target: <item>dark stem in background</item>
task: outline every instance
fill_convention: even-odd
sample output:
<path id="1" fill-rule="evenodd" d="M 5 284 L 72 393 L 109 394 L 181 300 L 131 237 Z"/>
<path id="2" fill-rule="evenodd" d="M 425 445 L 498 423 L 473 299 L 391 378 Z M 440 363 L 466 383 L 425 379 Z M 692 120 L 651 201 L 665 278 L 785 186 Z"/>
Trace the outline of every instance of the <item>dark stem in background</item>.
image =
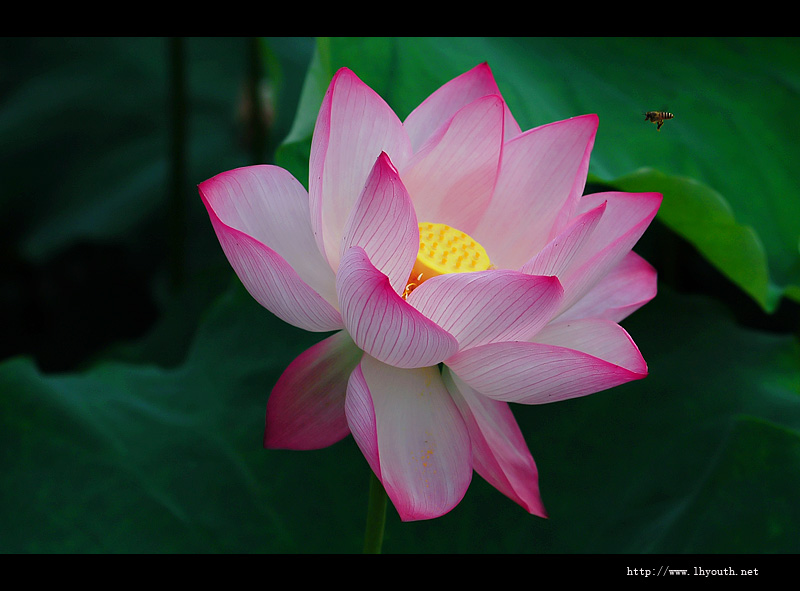
<path id="1" fill-rule="evenodd" d="M 168 39 L 169 77 L 169 145 L 168 229 L 168 240 L 170 288 L 177 290 L 183 285 L 186 233 L 186 206 L 185 199 L 186 177 L 186 75 L 185 40 L 176 36 Z"/>
<path id="2" fill-rule="evenodd" d="M 264 164 L 267 140 L 267 123 L 264 119 L 265 107 L 261 91 L 261 85 L 264 69 L 259 38 L 254 37 L 248 39 L 247 51 L 248 71 L 247 90 L 251 107 L 248 114 L 250 119 L 245 122 L 251 135 L 251 160 L 253 164 Z"/>

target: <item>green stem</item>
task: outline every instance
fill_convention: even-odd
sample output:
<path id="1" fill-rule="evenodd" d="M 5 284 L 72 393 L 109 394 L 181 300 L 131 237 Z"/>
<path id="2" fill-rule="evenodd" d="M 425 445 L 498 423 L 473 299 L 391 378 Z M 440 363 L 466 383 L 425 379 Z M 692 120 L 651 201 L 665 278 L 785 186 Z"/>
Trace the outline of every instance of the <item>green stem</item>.
<path id="1" fill-rule="evenodd" d="M 363 553 L 368 554 L 380 554 L 384 535 L 386 510 L 388 498 L 382 484 L 373 472 L 371 472 L 367 518 Z"/>

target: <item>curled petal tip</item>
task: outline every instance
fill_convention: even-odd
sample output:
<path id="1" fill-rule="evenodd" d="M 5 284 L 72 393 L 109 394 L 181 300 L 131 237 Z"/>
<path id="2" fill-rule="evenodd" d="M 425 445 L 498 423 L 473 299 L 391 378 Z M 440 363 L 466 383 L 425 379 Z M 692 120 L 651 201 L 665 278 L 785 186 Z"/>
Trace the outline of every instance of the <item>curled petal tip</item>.
<path id="1" fill-rule="evenodd" d="M 381 151 L 377 159 L 377 161 L 386 166 L 390 167 L 394 173 L 398 174 L 397 168 L 394 165 L 390 157 L 385 151 Z"/>

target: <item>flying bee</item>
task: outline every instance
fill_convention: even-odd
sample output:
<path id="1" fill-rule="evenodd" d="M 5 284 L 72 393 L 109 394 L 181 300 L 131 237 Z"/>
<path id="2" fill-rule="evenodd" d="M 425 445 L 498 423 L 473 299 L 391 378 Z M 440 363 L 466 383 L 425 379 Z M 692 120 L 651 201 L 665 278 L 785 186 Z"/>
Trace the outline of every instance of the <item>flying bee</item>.
<path id="1" fill-rule="evenodd" d="M 652 111 L 645 113 L 645 121 L 650 121 L 657 124 L 657 130 L 659 131 L 665 120 L 673 119 L 674 115 L 673 114 L 665 111 Z"/>

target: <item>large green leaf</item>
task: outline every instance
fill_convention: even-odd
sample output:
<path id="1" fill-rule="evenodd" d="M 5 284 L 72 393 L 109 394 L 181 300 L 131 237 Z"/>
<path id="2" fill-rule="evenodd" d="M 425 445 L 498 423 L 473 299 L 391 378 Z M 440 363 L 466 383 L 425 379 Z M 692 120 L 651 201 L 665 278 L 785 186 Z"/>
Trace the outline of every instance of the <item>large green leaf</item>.
<path id="1" fill-rule="evenodd" d="M 0 500 L 0 552 L 218 552 L 317 551 L 344 549 L 359 544 L 362 509 L 356 502 L 329 515 L 325 489 L 352 481 L 366 484 L 368 474 L 355 453 L 341 453 L 353 443 L 303 455 L 303 469 L 297 469 L 298 454 L 267 454 L 261 446 L 267 392 L 297 350 L 312 343 L 316 336 L 291 329 L 262 309 L 237 285 L 207 316 L 184 363 L 174 368 L 105 361 L 80 374 L 45 375 L 27 358 L 12 359 L 0 366 L 0 415 L 2 446 L 2 496 Z"/>
<path id="2" fill-rule="evenodd" d="M 637 177 L 636 185 L 644 190 L 663 192 L 668 202 L 660 219 L 697 247 L 699 251 L 767 311 L 773 311 L 783 295 L 800 300 L 800 182 L 793 169 L 800 155 L 800 121 L 791 115 L 800 99 L 800 43 L 797 39 L 639 38 L 608 39 L 576 38 L 429 38 L 361 39 L 334 38 L 320 41 L 313 87 L 314 100 L 306 99 L 311 111 L 300 118 L 305 122 L 312 121 L 321 100 L 320 81 L 344 65 L 354 70 L 403 117 L 438 86 L 480 62 L 488 61 L 514 114 L 524 129 L 593 111 L 601 118 L 589 172 L 609 184 L 633 183 L 628 176 L 641 168 L 654 169 L 651 175 Z M 718 215 L 704 219 L 710 193 L 728 218 L 720 235 L 712 242 L 704 236 L 720 230 Z M 643 119 L 644 110 L 670 110 L 676 115 L 659 131 Z M 284 161 L 289 167 L 304 161 L 287 146 L 278 156 L 294 155 Z M 308 171 L 298 167 L 298 178 L 305 181 Z M 680 187 L 684 179 L 691 179 L 692 187 Z M 683 214 L 673 215 L 679 208 L 686 208 Z"/>

